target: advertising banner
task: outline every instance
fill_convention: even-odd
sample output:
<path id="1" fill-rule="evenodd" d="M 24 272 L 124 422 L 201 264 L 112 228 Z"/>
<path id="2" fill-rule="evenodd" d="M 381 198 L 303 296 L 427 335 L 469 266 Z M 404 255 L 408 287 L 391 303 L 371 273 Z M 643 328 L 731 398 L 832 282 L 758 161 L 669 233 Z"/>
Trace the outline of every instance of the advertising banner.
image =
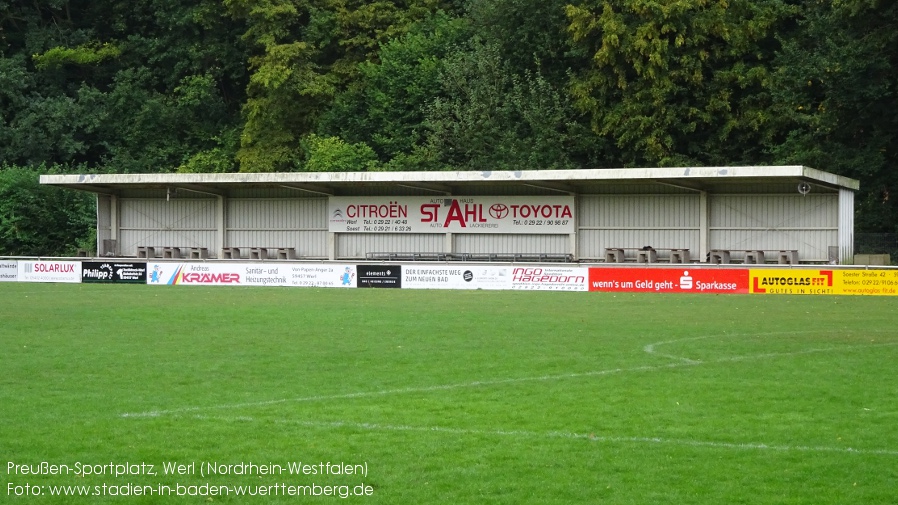
<path id="1" fill-rule="evenodd" d="M 575 231 L 573 215 L 575 206 L 573 196 L 505 197 L 472 196 L 468 197 L 329 197 L 329 231 L 344 233 L 499 233 L 543 234 L 569 234 Z"/>
<path id="2" fill-rule="evenodd" d="M 511 289 L 511 268 L 506 266 L 452 265 L 426 265 L 414 264 L 402 266 L 403 279 L 401 288 L 422 289 L 489 289 L 496 290 Z"/>
<path id="3" fill-rule="evenodd" d="M 146 283 L 147 263 L 128 263 L 106 262 L 81 262 L 81 269 L 82 283 Z"/>
<path id="4" fill-rule="evenodd" d="M 80 283 L 82 279 L 81 272 L 81 262 L 77 261 L 34 261 L 22 260 L 18 262 L 18 280 L 22 282 L 49 282 L 72 283 Z"/>
<path id="5" fill-rule="evenodd" d="M 705 293 L 749 293 L 749 272 L 745 269 L 725 269 L 711 268 L 707 269 L 673 268 L 606 268 L 597 267 L 589 269 L 589 291 L 626 292 Z"/>
<path id="6" fill-rule="evenodd" d="M 898 270 L 840 270 L 834 271 L 834 286 L 836 294 L 857 295 L 889 295 L 894 296 L 898 295 Z"/>
<path id="7" fill-rule="evenodd" d="M 233 263 L 229 262 L 213 263 L 176 263 L 156 262 L 148 264 L 146 279 L 147 284 L 164 285 L 212 285 L 257 286 L 326 287 L 356 287 L 357 280 L 356 267 L 351 265 L 304 264 L 286 263 Z"/>
<path id="8" fill-rule="evenodd" d="M 18 281 L 18 266 L 17 261 L 13 260 L 0 260 L 0 282 Z"/>
<path id="9" fill-rule="evenodd" d="M 804 269 L 798 270 L 774 270 L 752 269 L 751 274 L 752 292 L 762 294 L 822 294 L 898 296 L 898 270 L 891 269 L 849 270 Z"/>
<path id="10" fill-rule="evenodd" d="M 344 287 L 353 288 L 357 286 L 357 272 L 355 265 L 306 264 L 292 264 L 288 267 L 290 274 L 290 285 L 295 286 L 318 287 Z"/>
<path id="11" fill-rule="evenodd" d="M 511 289 L 516 290 L 578 291 L 588 291 L 588 284 L 589 268 L 551 267 L 546 266 L 538 267 L 527 266 L 529 267 L 511 267 Z"/>
<path id="12" fill-rule="evenodd" d="M 359 265 L 356 267 L 358 275 L 357 287 L 362 288 L 402 288 L 402 278 L 401 267 L 398 265 Z"/>
<path id="13" fill-rule="evenodd" d="M 286 286 L 290 285 L 288 281 L 287 265 L 232 263 L 175 263 L 155 262 L 147 264 L 147 284 L 156 285 L 220 285 L 243 286 Z"/>
<path id="14" fill-rule="evenodd" d="M 834 284 L 833 270 L 789 269 L 750 269 L 751 292 L 761 294 L 837 294 L 838 290 Z"/>

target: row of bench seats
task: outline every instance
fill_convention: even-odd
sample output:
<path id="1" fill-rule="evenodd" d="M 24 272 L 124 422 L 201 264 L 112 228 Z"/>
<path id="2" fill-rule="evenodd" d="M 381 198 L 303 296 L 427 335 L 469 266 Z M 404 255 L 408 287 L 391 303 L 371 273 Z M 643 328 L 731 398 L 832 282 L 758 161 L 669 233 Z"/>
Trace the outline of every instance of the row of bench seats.
<path id="1" fill-rule="evenodd" d="M 634 256 L 637 263 L 656 263 L 660 261 L 666 261 L 670 263 L 686 263 L 690 262 L 690 253 L 688 248 L 662 248 L 645 247 L 641 248 L 605 248 L 605 263 L 623 263 L 627 261 L 627 251 L 636 251 L 629 256 Z M 659 252 L 667 253 L 659 257 Z"/>
<path id="2" fill-rule="evenodd" d="M 569 254 L 525 253 L 493 254 L 463 253 L 415 253 L 374 252 L 366 254 L 366 259 L 377 261 L 468 261 L 491 262 L 573 262 L 573 256 Z M 645 247 L 641 248 L 605 248 L 605 263 L 623 263 L 627 261 L 627 251 L 635 251 L 635 261 L 639 263 L 655 263 L 661 260 L 671 263 L 689 263 L 691 259 L 688 248 L 660 248 Z M 165 259 L 208 259 L 208 247 L 138 246 L 137 257 L 150 259 L 159 257 Z M 259 260 L 273 259 L 284 260 L 296 259 L 295 247 L 250 247 L 248 259 Z M 732 264 L 732 249 L 712 249 L 707 256 L 707 262 L 714 264 Z M 766 264 L 767 255 L 765 250 L 741 250 L 744 254 L 743 264 Z M 778 264 L 798 264 L 798 250 L 775 250 L 770 252 L 776 255 Z M 241 247 L 228 247 L 222 249 L 220 259 L 242 259 Z M 659 251 L 668 253 L 666 257 L 658 255 Z"/>
<path id="3" fill-rule="evenodd" d="M 573 262 L 573 255 L 569 254 L 534 253 L 509 253 L 505 254 L 469 253 L 421 253 L 371 252 L 366 254 L 366 259 L 374 261 L 465 261 L 490 262 Z"/>
<path id="4" fill-rule="evenodd" d="M 180 247 L 166 246 L 162 247 L 152 246 L 137 246 L 137 257 L 150 259 L 154 258 L 173 259 L 209 259 L 208 247 Z M 295 247 L 250 247 L 248 259 L 282 259 L 289 260 L 296 259 Z M 241 248 L 235 247 L 222 248 L 220 259 L 242 259 Z M 162 254 L 157 256 L 157 252 Z"/>
<path id="5" fill-rule="evenodd" d="M 208 248 L 202 247 L 180 247 L 166 246 L 162 247 L 158 246 L 137 246 L 137 257 L 150 259 L 160 257 L 166 259 L 176 259 L 184 257 L 190 259 L 204 259 L 208 258 Z M 182 257 L 182 252 L 187 254 Z"/>
<path id="6" fill-rule="evenodd" d="M 744 253 L 743 260 L 743 264 L 766 264 L 769 252 L 771 256 L 776 256 L 778 264 L 799 264 L 798 250 L 755 250 L 736 250 Z M 714 264 L 728 264 L 732 263 L 732 252 L 735 250 L 727 249 L 712 249 L 708 255 L 708 262 Z"/>
<path id="7" fill-rule="evenodd" d="M 656 263 L 660 260 L 672 263 L 687 263 L 691 261 L 689 249 L 681 248 L 662 248 L 645 247 L 641 248 L 605 248 L 605 263 L 623 263 L 627 261 L 628 253 L 638 263 Z M 742 264 L 765 264 L 770 256 L 775 256 L 778 264 L 799 264 L 798 250 L 755 250 L 737 250 L 744 253 Z M 713 264 L 732 264 L 732 249 L 711 249 L 706 258 L 707 262 Z M 666 257 L 659 256 L 658 252 L 667 252 Z"/>

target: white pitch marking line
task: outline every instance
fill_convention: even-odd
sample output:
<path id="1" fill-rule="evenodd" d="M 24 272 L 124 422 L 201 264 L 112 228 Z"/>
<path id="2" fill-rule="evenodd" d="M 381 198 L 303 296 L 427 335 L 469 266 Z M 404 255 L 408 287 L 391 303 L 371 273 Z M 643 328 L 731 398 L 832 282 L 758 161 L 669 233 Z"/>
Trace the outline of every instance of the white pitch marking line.
<path id="1" fill-rule="evenodd" d="M 380 396 L 397 394 L 417 393 L 528 382 L 558 380 L 608 375 L 627 372 L 655 371 L 704 364 L 711 364 L 741 361 L 826 352 L 855 350 L 860 348 L 892 346 L 898 345 L 898 342 L 857 346 L 846 346 L 806 350 L 782 353 L 770 353 L 755 355 L 730 357 L 701 362 L 692 360 L 660 365 L 649 365 L 627 368 L 619 368 L 577 373 L 476 381 L 463 383 L 373 391 L 368 391 L 331 395 L 324 395 L 217 405 L 188 407 L 120 414 L 121 418 L 143 418 L 212 410 L 228 410 L 249 407 L 255 407 L 287 403 L 307 402 Z"/>
<path id="2" fill-rule="evenodd" d="M 370 423 L 339 421 L 310 421 L 277 419 L 263 421 L 285 424 L 325 428 L 351 428 L 374 431 L 396 431 L 442 433 L 460 435 L 508 436 L 546 439 L 553 438 L 588 440 L 599 442 L 614 443 L 657 444 L 740 450 L 763 450 L 789 452 L 817 452 L 844 453 L 868 455 L 898 456 L 898 450 L 884 449 L 863 449 L 847 447 L 808 446 L 802 445 L 783 445 L 760 443 L 738 443 L 707 441 L 684 439 L 670 439 L 658 437 L 637 437 L 603 436 L 591 434 L 558 431 L 540 432 L 524 430 L 488 430 L 431 426 L 389 425 Z M 231 417 L 221 417 L 194 415 L 193 419 L 233 422 L 255 422 L 254 418 L 245 416 Z"/>
<path id="3" fill-rule="evenodd" d="M 701 360 L 694 360 L 690 358 L 661 353 L 657 352 L 657 348 L 665 345 L 684 342 L 689 342 L 717 338 L 759 337 L 791 335 L 801 335 L 811 333 L 816 333 L 816 331 L 804 330 L 799 331 L 759 333 L 741 333 L 709 335 L 694 337 L 689 337 L 652 343 L 644 346 L 643 351 L 649 354 L 674 360 L 681 361 L 688 363 L 701 363 Z M 864 347 L 862 346 L 845 346 L 848 347 Z M 894 345 L 888 343 L 884 345 Z M 874 332 L 878 334 L 882 332 Z"/>
<path id="4" fill-rule="evenodd" d="M 463 383 L 374 391 L 368 391 L 331 395 L 311 396 L 294 398 L 209 406 L 186 407 L 178 409 L 159 410 L 134 413 L 123 413 L 120 417 L 156 417 L 169 414 L 178 414 L 197 411 L 227 409 L 234 409 L 244 407 L 262 406 L 292 402 L 302 402 L 321 401 L 409 393 L 427 392 L 483 386 L 488 386 L 533 381 L 544 381 L 604 375 L 626 372 L 641 371 L 647 371 L 684 366 L 683 364 L 673 364 L 611 369 L 578 373 L 532 377 L 513 378 L 477 381 Z"/>

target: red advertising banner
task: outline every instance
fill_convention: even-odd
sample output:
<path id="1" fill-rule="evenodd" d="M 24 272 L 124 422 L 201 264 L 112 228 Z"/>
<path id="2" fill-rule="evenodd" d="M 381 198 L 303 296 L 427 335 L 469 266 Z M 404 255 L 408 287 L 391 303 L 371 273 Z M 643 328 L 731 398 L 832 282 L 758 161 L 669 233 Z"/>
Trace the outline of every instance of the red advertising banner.
<path id="1" fill-rule="evenodd" d="M 745 294 L 749 293 L 749 271 L 745 269 L 701 268 L 691 268 L 685 266 L 681 268 L 610 268 L 594 267 L 589 269 L 589 291 L 624 292 L 700 293 L 710 293 Z"/>

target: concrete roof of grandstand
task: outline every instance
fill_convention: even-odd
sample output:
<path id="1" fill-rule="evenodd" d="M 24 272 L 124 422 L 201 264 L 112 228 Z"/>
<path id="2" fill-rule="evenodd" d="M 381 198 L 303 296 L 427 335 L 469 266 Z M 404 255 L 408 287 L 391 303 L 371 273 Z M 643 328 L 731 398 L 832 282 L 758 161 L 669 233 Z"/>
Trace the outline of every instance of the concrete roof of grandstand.
<path id="1" fill-rule="evenodd" d="M 429 194 L 464 194 L 466 188 L 477 187 L 482 190 L 492 185 L 499 186 L 517 185 L 564 193 L 586 194 L 614 184 L 670 186 L 686 190 L 720 193 L 735 185 L 760 184 L 806 183 L 830 190 L 859 190 L 859 181 L 808 167 L 790 166 L 693 167 L 593 169 L 571 170 L 380 172 L 343 172 L 229 173 L 100 174 L 41 175 L 40 183 L 102 194 L 115 195 L 124 190 L 173 188 L 227 197 L 229 190 L 253 187 L 281 187 L 319 195 L 352 195 L 362 187 L 388 192 L 391 188 L 420 191 Z"/>

